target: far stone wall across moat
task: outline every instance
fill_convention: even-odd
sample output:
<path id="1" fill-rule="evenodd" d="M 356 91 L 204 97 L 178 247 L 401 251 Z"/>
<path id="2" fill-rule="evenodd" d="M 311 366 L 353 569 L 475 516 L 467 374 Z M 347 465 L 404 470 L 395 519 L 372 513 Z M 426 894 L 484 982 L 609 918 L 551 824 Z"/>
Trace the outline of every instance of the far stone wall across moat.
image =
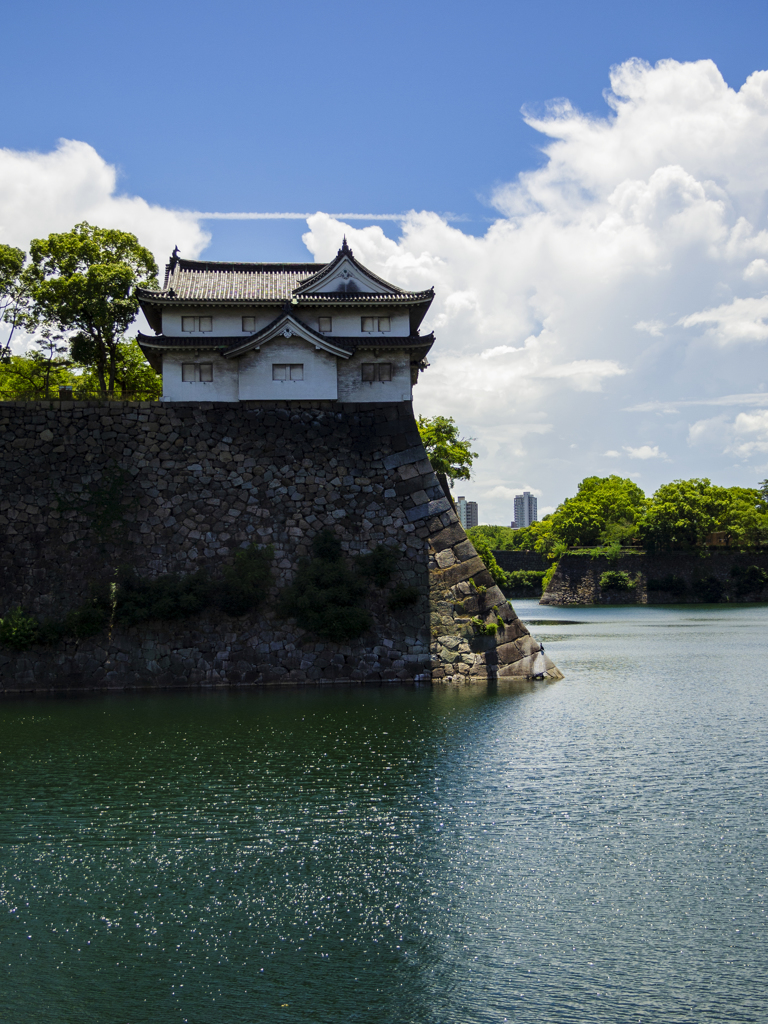
<path id="1" fill-rule="evenodd" d="M 16 651 L 0 647 L 0 691 L 335 682 L 435 682 L 455 684 L 560 675 L 492 582 L 437 482 L 419 438 L 410 402 L 355 405 L 330 402 L 161 403 L 53 402 L 0 403 L 0 566 L 3 576 L 0 617 L 18 605 L 42 619 L 59 618 L 82 604 L 95 584 L 112 581 L 119 566 L 129 566 L 142 578 L 207 568 L 214 576 L 251 542 L 274 546 L 273 585 L 260 612 L 234 618 L 214 610 L 186 619 L 112 628 L 94 636 Z M 343 645 L 319 641 L 294 620 L 279 619 L 272 609 L 281 589 L 290 584 L 315 535 L 325 528 L 335 532 L 348 559 L 385 543 L 401 554 L 390 584 L 364 598 L 374 626 L 364 635 Z M 418 603 L 400 612 L 389 611 L 386 595 L 396 586 L 418 589 Z M 495 635 L 483 635 L 485 623 L 498 627 Z"/>

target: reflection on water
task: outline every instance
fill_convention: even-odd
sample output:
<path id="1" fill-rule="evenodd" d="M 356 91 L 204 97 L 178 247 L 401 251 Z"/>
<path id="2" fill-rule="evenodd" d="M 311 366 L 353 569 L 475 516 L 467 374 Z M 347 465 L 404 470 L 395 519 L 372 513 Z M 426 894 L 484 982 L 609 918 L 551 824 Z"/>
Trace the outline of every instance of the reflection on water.
<path id="1" fill-rule="evenodd" d="M 142 695 L 60 701 L 10 701 L 0 705 L 3 775 L 0 877 L 0 1019 L 12 1021 L 238 1024 L 242 1022 L 363 1022 L 762 1021 L 766 1018 L 765 832 L 767 677 L 764 654 L 768 609 L 761 607 L 579 609 L 577 622 L 552 608 L 534 629 L 567 677 L 557 684 L 534 683 L 514 693 L 383 689 Z M 523 619 L 541 612 L 532 602 L 515 602 Z"/>

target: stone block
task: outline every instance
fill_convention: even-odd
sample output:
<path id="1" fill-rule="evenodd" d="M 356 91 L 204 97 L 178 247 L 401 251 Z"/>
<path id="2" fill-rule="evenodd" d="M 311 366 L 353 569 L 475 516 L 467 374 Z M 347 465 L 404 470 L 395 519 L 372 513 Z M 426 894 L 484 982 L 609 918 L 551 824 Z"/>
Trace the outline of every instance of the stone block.
<path id="1" fill-rule="evenodd" d="M 425 456 L 425 452 L 422 445 L 418 445 L 402 451 L 391 454 L 383 459 L 384 469 L 391 470 L 410 463 L 417 463 L 424 460 Z"/>
<path id="2" fill-rule="evenodd" d="M 437 552 L 448 547 L 452 547 L 466 538 L 463 528 L 457 522 L 445 528 L 440 532 L 433 534 L 430 538 L 430 544 Z"/>
<path id="3" fill-rule="evenodd" d="M 441 511 L 445 510 L 450 504 L 446 498 L 440 498 L 417 506 L 406 511 L 406 517 L 409 522 L 415 522 L 432 516 Z"/>
<path id="4" fill-rule="evenodd" d="M 436 575 L 436 582 L 447 588 L 453 586 L 457 583 L 473 578 L 482 571 L 484 570 L 484 564 L 478 555 L 475 558 L 463 563 L 457 563 L 447 569 L 439 571 Z"/>

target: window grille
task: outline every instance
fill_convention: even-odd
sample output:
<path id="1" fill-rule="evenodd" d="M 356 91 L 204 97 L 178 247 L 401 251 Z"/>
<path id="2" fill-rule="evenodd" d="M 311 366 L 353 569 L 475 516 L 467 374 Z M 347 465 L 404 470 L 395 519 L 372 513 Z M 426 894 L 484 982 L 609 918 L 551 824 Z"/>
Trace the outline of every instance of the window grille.
<path id="1" fill-rule="evenodd" d="M 182 363 L 182 382 L 213 382 L 213 363 Z"/>
<path id="2" fill-rule="evenodd" d="M 189 316 L 182 316 L 181 320 L 182 332 L 189 333 L 193 333 L 197 331 L 207 333 L 212 331 L 212 316 L 201 317 Z"/>
<path id="3" fill-rule="evenodd" d="M 242 316 L 242 332 L 254 333 L 256 329 L 256 318 L 252 316 Z"/>
<path id="4" fill-rule="evenodd" d="M 272 364 L 272 376 L 274 381 L 302 381 L 304 378 L 304 369 L 303 364 Z"/>
<path id="5" fill-rule="evenodd" d="M 365 363 L 361 364 L 361 377 L 362 381 L 371 383 L 376 381 L 385 382 L 391 382 L 392 378 L 392 363 Z"/>
<path id="6" fill-rule="evenodd" d="M 332 317 L 319 317 L 319 332 L 324 333 L 331 332 L 332 328 Z"/>

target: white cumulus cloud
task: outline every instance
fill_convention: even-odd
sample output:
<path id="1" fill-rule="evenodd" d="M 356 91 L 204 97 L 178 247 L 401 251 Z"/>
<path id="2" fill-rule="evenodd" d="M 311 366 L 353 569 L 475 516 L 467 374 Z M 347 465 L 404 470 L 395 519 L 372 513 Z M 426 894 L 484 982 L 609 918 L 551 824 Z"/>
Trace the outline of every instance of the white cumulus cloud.
<path id="1" fill-rule="evenodd" d="M 565 102 L 554 103 L 544 116 L 523 115 L 543 139 L 543 164 L 499 187 L 492 198 L 496 218 L 479 238 L 431 211 L 410 212 L 397 238 L 321 213 L 309 217 L 305 243 L 318 261 L 334 257 L 344 233 L 359 259 L 383 277 L 409 289 L 435 287 L 437 294 L 424 329 L 435 329 L 437 340 L 414 395 L 417 412 L 452 415 L 480 455 L 473 478 L 461 491 L 479 502 L 481 521 L 505 523 L 511 520 L 510 494 L 523 479 L 551 506 L 573 492 L 581 477 L 605 471 L 604 457 L 633 459 L 640 485 L 649 492 L 673 475 L 708 476 L 722 483 L 753 483 L 768 443 L 761 397 L 768 384 L 768 176 L 768 71 L 755 71 L 737 91 L 729 87 L 712 61 L 646 63 L 633 59 L 612 69 L 604 116 L 585 115 Z M 118 192 L 116 172 L 86 143 L 64 142 L 50 154 L 0 153 L 0 239 L 19 244 L 82 220 L 134 230 L 162 261 L 175 243 L 190 257 L 203 251 L 207 237 L 194 213 L 162 209 Z M 701 405 L 730 407 L 722 417 L 700 421 Z"/>
<path id="2" fill-rule="evenodd" d="M 122 195 L 117 190 L 117 171 L 87 143 L 62 139 L 53 151 L 47 153 L 27 152 L 0 149 L 0 241 L 26 249 L 32 238 L 45 236 L 52 232 L 68 230 L 82 220 L 102 227 L 117 228 L 135 233 L 143 245 L 150 249 L 162 268 L 175 244 L 187 257 L 196 258 L 211 238 L 192 213 L 167 209 L 148 203 L 140 197 Z"/>
<path id="3" fill-rule="evenodd" d="M 658 446 L 651 446 L 646 444 L 638 447 L 623 446 L 625 450 L 630 458 L 644 460 L 656 458 L 667 458 L 666 453 L 660 451 Z"/>
<path id="4" fill-rule="evenodd" d="M 692 445 L 705 445 L 718 447 L 724 454 L 734 455 L 745 461 L 768 452 L 768 409 L 761 409 L 750 412 L 741 412 L 731 420 L 724 415 L 696 421 L 689 429 L 689 440 Z"/>
<path id="5" fill-rule="evenodd" d="M 637 460 L 641 485 L 649 492 L 673 475 L 709 476 L 724 483 L 749 482 L 754 468 L 736 469 L 721 440 L 708 435 L 692 448 L 689 438 L 695 404 L 728 404 L 734 397 L 758 394 L 768 377 L 764 345 L 768 334 L 768 94 L 768 71 L 755 71 L 738 91 L 729 87 L 712 61 L 646 63 L 634 59 L 612 69 L 606 116 L 589 116 L 560 101 L 543 116 L 525 116 L 544 137 L 545 163 L 498 188 L 493 199 L 498 218 L 480 238 L 428 211 L 410 213 L 396 241 L 376 227 L 356 228 L 319 214 L 309 218 L 305 242 L 319 260 L 334 256 L 344 231 L 360 259 L 386 278 L 408 288 L 436 287 L 429 325 L 438 338 L 414 397 L 419 412 L 452 414 L 481 454 L 475 478 L 464 489 L 479 501 L 481 521 L 507 521 L 510 509 L 498 487 L 509 487 L 510 478 L 530 480 L 549 503 L 563 499 L 583 476 L 602 471 L 604 455 Z M 644 443 L 651 428 L 661 443 Z M 745 433 L 743 445 L 761 444 Z"/>

